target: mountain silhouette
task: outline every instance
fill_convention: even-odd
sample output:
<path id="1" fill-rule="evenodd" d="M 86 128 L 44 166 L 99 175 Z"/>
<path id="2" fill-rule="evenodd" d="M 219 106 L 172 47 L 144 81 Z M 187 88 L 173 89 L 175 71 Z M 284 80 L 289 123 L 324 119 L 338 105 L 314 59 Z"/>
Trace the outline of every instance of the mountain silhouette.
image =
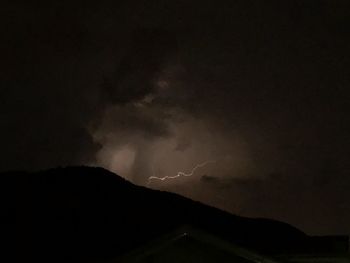
<path id="1" fill-rule="evenodd" d="M 120 177 L 102 168 L 82 167 L 69 167 L 52 169 L 35 173 L 23 172 L 8 172 L 0 175 L 1 219 L 1 237 L 6 244 L 3 248 L 7 255 L 28 261 L 67 261 L 101 262 L 127 252 L 182 225 L 192 225 L 239 245 L 267 254 L 280 253 L 298 253 L 329 249 L 320 242 L 287 224 L 269 219 L 256 219 L 240 217 L 188 199 L 172 193 L 158 191 L 135 185 Z"/>

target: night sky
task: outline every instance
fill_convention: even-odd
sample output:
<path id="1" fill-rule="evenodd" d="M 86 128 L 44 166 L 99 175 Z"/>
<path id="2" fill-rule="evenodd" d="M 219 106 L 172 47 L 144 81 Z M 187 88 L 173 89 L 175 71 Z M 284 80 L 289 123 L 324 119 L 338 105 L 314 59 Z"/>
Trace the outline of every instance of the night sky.
<path id="1" fill-rule="evenodd" d="M 157 189 L 172 191 L 237 214 L 255 217 L 269 217 L 290 223 L 310 234 L 350 234 L 350 127 L 349 123 L 350 107 L 350 2 L 346 0 L 269 1 L 237 0 L 224 1 L 182 0 L 74 1 L 14 1 L 3 3 L 0 9 L 1 44 L 0 73 L 0 171 L 13 170 L 38 170 L 56 166 L 79 165 L 102 166 L 138 184 Z M 147 180 L 151 176 L 174 176 L 180 171 L 188 173 L 197 165 L 209 161 L 190 176 L 163 180 Z"/>

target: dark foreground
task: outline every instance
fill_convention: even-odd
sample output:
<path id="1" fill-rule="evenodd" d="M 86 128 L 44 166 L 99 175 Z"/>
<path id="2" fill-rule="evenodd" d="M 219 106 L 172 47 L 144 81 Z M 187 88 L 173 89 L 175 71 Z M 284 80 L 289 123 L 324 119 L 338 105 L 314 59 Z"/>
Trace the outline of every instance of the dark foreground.
<path id="1" fill-rule="evenodd" d="M 338 251 L 345 250 L 346 238 L 318 238 L 310 237 L 288 224 L 272 220 L 245 218 L 233 215 L 174 194 L 152 190 L 134 185 L 114 174 L 101 168 L 73 167 L 54 169 L 36 173 L 15 172 L 0 174 L 1 210 L 1 237 L 3 245 L 0 259 L 10 258 L 15 261 L 34 262 L 45 261 L 56 262 L 102 262 L 126 253 L 147 242 L 171 231 L 182 225 L 191 225 L 238 245 L 266 254 L 332 253 Z"/>

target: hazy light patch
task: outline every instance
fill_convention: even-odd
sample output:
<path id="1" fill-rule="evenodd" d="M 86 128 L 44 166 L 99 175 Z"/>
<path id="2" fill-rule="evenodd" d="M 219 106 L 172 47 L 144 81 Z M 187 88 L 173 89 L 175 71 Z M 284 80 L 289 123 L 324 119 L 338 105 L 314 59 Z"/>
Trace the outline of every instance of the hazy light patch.
<path id="1" fill-rule="evenodd" d="M 251 165 L 247 160 L 247 152 L 244 144 L 235 141 L 231 138 L 231 145 L 228 137 L 223 137 L 222 133 L 208 129 L 207 124 L 198 120 L 190 119 L 172 126 L 173 137 L 159 140 L 153 143 L 152 150 L 153 154 L 152 158 L 151 169 L 152 173 L 148 180 L 147 186 L 154 188 L 163 188 L 163 186 L 168 186 L 180 184 L 194 184 L 200 181 L 202 176 L 220 178 L 242 176 L 242 170 L 247 170 Z M 167 178 L 158 180 L 155 178 Z M 186 175 L 191 174 L 191 176 Z"/>
<path id="2" fill-rule="evenodd" d="M 136 153 L 134 149 L 130 146 L 129 145 L 116 149 L 107 148 L 100 151 L 98 155 L 98 159 L 102 166 L 114 172 L 123 177 L 128 178 L 130 177 L 131 172 L 135 159 Z"/>
<path id="3" fill-rule="evenodd" d="M 111 170 L 118 172 L 119 174 L 128 175 L 130 170 L 131 169 L 135 159 L 135 151 L 128 147 L 126 147 L 116 152 L 113 156 L 111 162 Z"/>
<path id="4" fill-rule="evenodd" d="M 118 107 L 111 109 L 107 112 L 102 124 L 94 135 L 95 140 L 104 145 L 97 155 L 97 164 L 106 168 L 126 178 L 134 183 L 155 188 L 161 188 L 165 186 L 174 187 L 179 184 L 194 184 L 200 181 L 202 177 L 209 178 L 220 178 L 244 176 L 252 167 L 246 141 L 234 130 L 228 133 L 213 127 L 211 122 L 201 120 L 187 115 L 183 112 L 173 115 L 165 116 L 148 105 L 143 112 L 131 105 L 122 108 Z M 149 181 L 151 176 L 160 178 L 173 176 L 172 180 Z M 153 112 L 157 118 L 148 118 L 149 111 Z M 123 118 L 128 118 L 128 125 L 121 121 L 115 122 Z M 199 165 L 208 162 L 206 165 Z"/>

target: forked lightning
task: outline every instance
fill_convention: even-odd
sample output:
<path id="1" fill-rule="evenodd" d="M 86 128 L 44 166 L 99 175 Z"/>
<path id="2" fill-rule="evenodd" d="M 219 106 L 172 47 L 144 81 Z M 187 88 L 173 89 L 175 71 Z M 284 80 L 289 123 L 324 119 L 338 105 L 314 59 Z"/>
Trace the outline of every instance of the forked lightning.
<path id="1" fill-rule="evenodd" d="M 186 172 L 179 171 L 176 175 L 170 176 L 159 177 L 154 175 L 149 177 L 148 180 L 148 184 L 153 180 L 165 181 L 166 180 L 171 179 L 175 179 L 181 177 L 189 177 L 193 175 L 194 175 L 195 171 L 199 168 L 203 167 L 210 163 L 214 163 L 217 161 L 207 161 L 196 165 L 189 173 L 184 173 Z"/>

